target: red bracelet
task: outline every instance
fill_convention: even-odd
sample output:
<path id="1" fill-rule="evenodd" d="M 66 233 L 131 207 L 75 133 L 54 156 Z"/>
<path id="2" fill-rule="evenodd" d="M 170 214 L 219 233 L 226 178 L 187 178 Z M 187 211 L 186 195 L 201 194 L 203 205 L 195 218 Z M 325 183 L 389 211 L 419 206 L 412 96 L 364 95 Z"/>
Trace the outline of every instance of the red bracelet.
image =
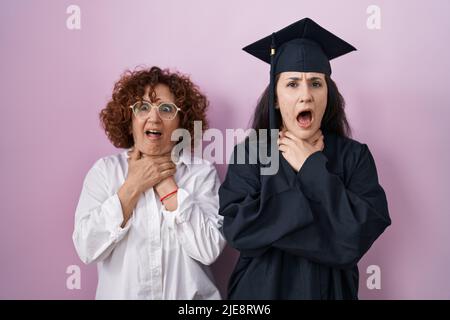
<path id="1" fill-rule="evenodd" d="M 160 201 L 163 202 L 163 200 L 164 200 L 169 197 L 176 193 L 177 193 L 178 189 L 177 187 L 177 189 L 171 192 L 163 197 L 160 198 Z"/>

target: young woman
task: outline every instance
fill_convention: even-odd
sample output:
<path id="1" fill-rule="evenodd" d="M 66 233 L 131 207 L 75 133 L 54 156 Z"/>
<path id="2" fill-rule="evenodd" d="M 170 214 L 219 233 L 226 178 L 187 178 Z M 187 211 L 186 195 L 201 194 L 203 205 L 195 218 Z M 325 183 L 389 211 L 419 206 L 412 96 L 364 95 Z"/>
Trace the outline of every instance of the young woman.
<path id="1" fill-rule="evenodd" d="M 253 129 L 280 129 L 279 139 L 273 138 L 269 143 L 276 143 L 279 151 L 274 156 L 279 156 L 280 168 L 275 175 L 261 175 L 261 164 L 230 164 L 226 178 L 219 191 L 220 203 L 220 214 L 224 216 L 223 231 L 230 245 L 240 251 L 240 256 L 229 283 L 229 299 L 356 299 L 358 290 L 358 274 L 357 263 L 390 223 L 387 203 L 384 191 L 378 181 L 375 163 L 367 146 L 349 138 L 349 130 L 344 111 L 344 101 L 330 77 L 331 71 L 329 60 L 354 50 L 352 46 L 321 27 L 312 20 L 305 18 L 243 49 L 266 62 L 271 62 L 271 83 L 260 100 L 254 114 Z M 255 149 L 249 146 L 252 142 L 249 138 L 245 143 L 247 153 Z"/>

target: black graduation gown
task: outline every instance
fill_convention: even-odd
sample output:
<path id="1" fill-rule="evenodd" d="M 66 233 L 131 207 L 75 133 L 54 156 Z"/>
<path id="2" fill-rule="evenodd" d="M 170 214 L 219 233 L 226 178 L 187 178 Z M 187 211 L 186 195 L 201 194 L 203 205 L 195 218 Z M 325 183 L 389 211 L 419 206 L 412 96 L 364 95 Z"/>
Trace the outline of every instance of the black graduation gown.
<path id="1" fill-rule="evenodd" d="M 229 164 L 225 180 L 219 189 L 220 205 L 220 214 L 224 216 L 223 231 L 229 244 L 241 253 L 229 282 L 228 299 L 358 299 L 358 272 L 357 263 L 391 222 L 385 193 L 378 181 L 375 163 L 367 145 L 333 134 L 325 134 L 325 150 L 311 154 L 297 174 L 280 153 L 280 168 L 277 174 L 269 176 L 260 175 L 260 164 Z"/>

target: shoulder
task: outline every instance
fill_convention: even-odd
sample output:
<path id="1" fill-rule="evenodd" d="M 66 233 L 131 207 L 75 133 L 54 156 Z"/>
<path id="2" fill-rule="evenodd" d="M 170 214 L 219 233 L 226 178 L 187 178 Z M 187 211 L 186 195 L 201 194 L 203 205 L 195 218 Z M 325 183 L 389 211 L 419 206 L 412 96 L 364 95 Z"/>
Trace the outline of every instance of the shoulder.
<path id="1" fill-rule="evenodd" d="M 341 152 L 350 153 L 360 153 L 365 150 L 368 149 L 367 145 L 364 143 L 348 137 L 338 136 L 339 135 L 334 135 L 335 142 L 337 150 Z"/>
<path id="2" fill-rule="evenodd" d="M 215 175 L 216 173 L 216 169 L 214 164 L 210 161 L 204 158 L 193 155 L 183 155 L 181 160 L 183 164 L 184 165 L 185 165 L 190 173 L 196 175 L 207 175 L 211 174 Z"/>
<path id="3" fill-rule="evenodd" d="M 253 185 L 256 190 L 260 186 L 261 166 L 270 166 L 272 163 L 268 152 L 270 152 L 269 147 L 270 145 L 266 139 L 252 135 L 246 137 L 243 141 L 235 145 L 230 158 L 228 159 L 226 176 L 224 182 L 224 186 L 229 185 L 229 188 L 237 188 L 241 187 L 242 182 Z M 264 161 L 260 161 L 262 156 Z"/>
<path id="4" fill-rule="evenodd" d="M 88 173 L 88 175 L 104 175 L 108 173 L 124 166 L 127 162 L 127 150 L 122 151 L 122 152 L 112 155 L 105 156 L 95 161 Z"/>
<path id="5" fill-rule="evenodd" d="M 338 172 L 353 171 L 363 159 L 367 157 L 371 157 L 367 144 L 348 137 L 345 137 L 334 134 L 330 134 L 325 137 L 325 148 L 324 152 L 328 159 L 330 168 L 334 171 Z"/>
<path id="6" fill-rule="evenodd" d="M 241 142 L 236 144 L 233 149 L 233 152 L 229 161 L 229 164 L 243 164 L 252 166 L 259 167 L 261 158 L 259 157 L 264 156 L 270 157 L 270 144 L 268 138 L 255 135 L 249 135 Z"/>
<path id="7" fill-rule="evenodd" d="M 191 157 L 183 156 L 182 163 L 177 163 L 177 172 L 179 179 L 180 186 L 191 187 L 194 191 L 201 190 L 208 190 L 212 191 L 218 188 L 220 182 L 218 174 L 214 164 L 209 160 L 198 157 L 192 155 Z M 181 165 L 183 167 L 178 167 Z"/>

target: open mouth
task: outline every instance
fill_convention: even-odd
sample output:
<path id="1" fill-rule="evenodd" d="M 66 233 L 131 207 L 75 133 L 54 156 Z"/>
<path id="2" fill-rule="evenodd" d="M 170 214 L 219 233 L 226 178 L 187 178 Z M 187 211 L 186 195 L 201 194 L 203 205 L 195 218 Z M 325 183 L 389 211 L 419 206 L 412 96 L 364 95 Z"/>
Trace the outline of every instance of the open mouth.
<path id="1" fill-rule="evenodd" d="M 313 115 L 311 110 L 305 110 L 301 112 L 300 112 L 297 117 L 297 122 L 300 127 L 304 129 L 305 129 L 311 126 L 313 119 Z"/>
<path id="2" fill-rule="evenodd" d="M 145 132 L 146 136 L 150 138 L 151 139 L 159 139 L 161 137 L 162 133 L 161 131 L 155 130 L 146 130 Z"/>

